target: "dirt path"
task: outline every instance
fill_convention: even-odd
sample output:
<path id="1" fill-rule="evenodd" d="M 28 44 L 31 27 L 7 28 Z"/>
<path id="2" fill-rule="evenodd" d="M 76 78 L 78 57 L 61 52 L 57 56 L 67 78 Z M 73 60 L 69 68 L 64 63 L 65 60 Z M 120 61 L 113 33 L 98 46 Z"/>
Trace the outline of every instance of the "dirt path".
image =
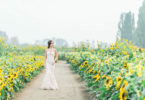
<path id="1" fill-rule="evenodd" d="M 22 92 L 16 93 L 16 98 L 13 100 L 89 100 L 88 94 L 83 90 L 85 90 L 84 85 L 84 83 L 80 81 L 78 74 L 74 73 L 70 68 L 70 65 L 68 64 L 64 61 L 59 61 L 56 65 L 55 74 L 56 80 L 58 84 L 59 88 L 59 90 L 42 90 L 39 88 L 41 84 L 43 77 L 45 73 L 43 72 L 46 70 L 42 70 L 42 72 L 37 76 L 34 79 L 33 78 L 29 84 L 28 82 L 25 88 L 23 88 Z"/>

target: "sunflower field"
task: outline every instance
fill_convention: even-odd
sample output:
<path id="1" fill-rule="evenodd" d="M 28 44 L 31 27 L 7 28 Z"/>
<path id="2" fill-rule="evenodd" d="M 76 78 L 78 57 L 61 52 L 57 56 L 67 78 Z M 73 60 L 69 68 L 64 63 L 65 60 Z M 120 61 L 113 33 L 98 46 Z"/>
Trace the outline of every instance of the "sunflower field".
<path id="1" fill-rule="evenodd" d="M 14 46 L 10 46 L 6 44 L 4 39 L 2 38 L 0 38 L 0 100 L 9 100 L 14 97 L 14 93 L 19 91 L 20 90 L 25 87 L 26 82 L 29 82 L 34 76 L 38 75 L 43 67 L 44 57 L 45 56 L 37 54 L 38 50 L 39 52 L 43 51 L 44 52 L 45 47 L 36 46 L 38 47 L 25 47 L 25 48 Z"/>
<path id="2" fill-rule="evenodd" d="M 65 57 L 66 61 L 71 64 L 71 69 L 78 73 L 81 78 L 82 79 L 87 83 L 86 87 L 92 99 L 101 100 L 145 100 L 145 49 L 133 46 L 133 44 L 126 40 L 119 40 L 115 43 L 108 47 L 103 48 L 102 49 L 100 44 L 98 44 L 98 48 L 90 48 L 90 47 L 83 44 L 80 46 L 76 48 L 72 48 L 72 52 L 63 52 L 59 55 L 61 59 L 61 57 Z"/>

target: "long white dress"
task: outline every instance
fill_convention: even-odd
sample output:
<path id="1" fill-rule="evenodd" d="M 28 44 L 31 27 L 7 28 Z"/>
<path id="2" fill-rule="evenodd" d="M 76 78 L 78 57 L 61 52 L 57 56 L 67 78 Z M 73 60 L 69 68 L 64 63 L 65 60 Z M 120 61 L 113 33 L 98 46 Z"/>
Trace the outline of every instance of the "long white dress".
<path id="1" fill-rule="evenodd" d="M 58 89 L 58 85 L 55 78 L 55 73 L 54 72 L 55 68 L 55 64 L 53 65 L 51 65 L 52 61 L 54 61 L 54 58 L 55 54 L 54 50 L 51 51 L 47 50 L 47 54 L 46 65 L 45 73 L 44 77 L 42 81 L 42 85 L 41 83 L 40 89 Z"/>

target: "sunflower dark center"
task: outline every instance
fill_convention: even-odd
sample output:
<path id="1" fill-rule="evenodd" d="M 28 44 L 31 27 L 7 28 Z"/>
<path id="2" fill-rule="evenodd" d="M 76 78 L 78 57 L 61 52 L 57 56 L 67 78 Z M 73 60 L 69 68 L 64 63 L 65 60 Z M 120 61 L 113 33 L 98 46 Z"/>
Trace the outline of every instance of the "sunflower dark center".
<path id="1" fill-rule="evenodd" d="M 119 78 L 118 81 L 121 81 L 121 78 Z"/>
<path id="2" fill-rule="evenodd" d="M 108 84 L 109 83 L 109 79 L 105 82 Z"/>
<path id="3" fill-rule="evenodd" d="M 125 100 L 125 91 L 122 96 L 123 100 Z"/>

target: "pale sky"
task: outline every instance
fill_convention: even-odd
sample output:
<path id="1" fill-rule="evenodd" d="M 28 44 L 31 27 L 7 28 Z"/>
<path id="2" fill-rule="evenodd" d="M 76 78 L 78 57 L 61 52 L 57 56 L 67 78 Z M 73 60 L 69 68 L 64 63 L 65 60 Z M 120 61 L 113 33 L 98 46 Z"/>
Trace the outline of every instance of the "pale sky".
<path id="1" fill-rule="evenodd" d="M 70 42 L 74 41 L 89 40 L 93 40 L 98 41 L 96 40 L 107 42 L 109 43 L 114 41 L 117 30 L 117 25 L 119 21 L 121 12 L 128 12 L 130 9 L 134 14 L 135 12 L 135 18 L 137 21 L 138 11 L 138 10 L 141 5 L 143 1 L 144 0 L 0 0 L 0 29 L 1 31 L 5 31 L 8 35 L 9 37 L 16 36 L 18 37 L 20 43 L 28 43 L 32 44 L 37 40 L 41 40 L 46 38 L 50 38 L 54 37 L 59 38 L 63 38 Z"/>

